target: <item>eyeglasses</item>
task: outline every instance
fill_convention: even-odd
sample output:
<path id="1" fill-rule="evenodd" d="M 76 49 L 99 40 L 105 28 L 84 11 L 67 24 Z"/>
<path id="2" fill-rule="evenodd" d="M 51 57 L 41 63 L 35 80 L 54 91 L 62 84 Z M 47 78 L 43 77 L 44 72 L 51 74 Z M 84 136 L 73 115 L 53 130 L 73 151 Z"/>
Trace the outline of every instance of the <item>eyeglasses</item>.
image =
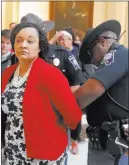
<path id="1" fill-rule="evenodd" d="M 103 38 L 106 39 L 112 39 L 116 41 L 117 41 L 117 39 L 113 37 L 101 36 L 99 36 L 99 39 Z"/>
<path id="2" fill-rule="evenodd" d="M 113 37 L 102 36 L 98 36 L 96 40 L 91 46 L 89 49 L 89 50 L 93 49 L 93 48 L 96 44 L 100 42 L 100 39 L 103 39 L 101 38 L 106 39 L 112 39 L 116 41 L 119 40 Z"/>
<path id="3" fill-rule="evenodd" d="M 100 39 L 103 39 L 101 38 L 106 39 L 112 39 L 116 41 L 119 40 L 113 37 L 102 36 L 98 36 L 96 40 L 87 51 L 87 52 L 90 56 L 92 61 L 93 57 L 93 49 L 100 41 Z"/>

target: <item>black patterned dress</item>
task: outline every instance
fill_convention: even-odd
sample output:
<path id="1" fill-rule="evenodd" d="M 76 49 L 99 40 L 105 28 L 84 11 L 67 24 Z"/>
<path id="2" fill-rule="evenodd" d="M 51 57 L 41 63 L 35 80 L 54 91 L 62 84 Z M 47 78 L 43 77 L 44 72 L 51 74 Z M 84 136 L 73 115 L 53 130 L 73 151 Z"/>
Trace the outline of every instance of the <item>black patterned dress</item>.
<path id="1" fill-rule="evenodd" d="M 24 134 L 23 120 L 22 109 L 22 104 L 24 91 L 26 83 L 26 82 L 21 86 L 18 88 L 14 87 L 11 82 L 6 86 L 6 88 L 3 94 L 2 95 L 2 111 L 6 114 L 7 114 L 6 126 L 5 133 L 5 146 L 4 150 L 5 160 L 5 165 L 65 165 L 65 163 L 67 156 L 66 152 L 61 155 L 56 161 L 42 160 L 27 158 L 26 153 L 26 148 Z"/>

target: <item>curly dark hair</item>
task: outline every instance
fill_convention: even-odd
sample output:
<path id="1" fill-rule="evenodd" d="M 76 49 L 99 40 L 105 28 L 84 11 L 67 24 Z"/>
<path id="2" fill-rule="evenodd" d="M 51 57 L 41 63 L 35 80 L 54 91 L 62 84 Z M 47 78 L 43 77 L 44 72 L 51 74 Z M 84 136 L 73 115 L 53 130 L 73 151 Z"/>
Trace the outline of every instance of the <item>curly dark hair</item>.
<path id="1" fill-rule="evenodd" d="M 46 35 L 46 33 L 40 28 L 36 25 L 31 23 L 20 23 L 19 25 L 18 23 L 12 31 L 11 34 L 11 39 L 10 37 L 12 47 L 14 50 L 14 45 L 16 36 L 20 30 L 22 30 L 24 28 L 31 27 L 36 29 L 39 35 L 39 46 L 41 50 L 39 54 L 39 57 L 43 59 L 45 59 L 45 57 L 48 51 L 48 41 Z"/>

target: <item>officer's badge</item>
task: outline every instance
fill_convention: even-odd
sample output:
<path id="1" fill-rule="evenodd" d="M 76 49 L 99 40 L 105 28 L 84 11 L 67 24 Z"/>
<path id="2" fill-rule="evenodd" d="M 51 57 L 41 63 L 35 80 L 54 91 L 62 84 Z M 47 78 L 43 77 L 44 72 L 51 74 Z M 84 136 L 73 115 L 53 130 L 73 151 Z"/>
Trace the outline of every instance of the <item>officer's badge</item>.
<path id="1" fill-rule="evenodd" d="M 75 69 L 76 70 L 80 69 L 80 67 L 77 61 L 73 55 L 70 55 L 72 56 L 68 56 L 70 57 L 68 58 L 72 64 Z"/>
<path id="2" fill-rule="evenodd" d="M 101 65 L 109 65 L 114 62 L 114 55 L 115 51 L 111 51 L 113 52 L 110 52 L 104 56 L 103 61 L 102 59 Z"/>
<path id="3" fill-rule="evenodd" d="M 57 58 L 54 58 L 53 61 L 54 66 L 59 66 L 60 62 L 61 61 Z"/>

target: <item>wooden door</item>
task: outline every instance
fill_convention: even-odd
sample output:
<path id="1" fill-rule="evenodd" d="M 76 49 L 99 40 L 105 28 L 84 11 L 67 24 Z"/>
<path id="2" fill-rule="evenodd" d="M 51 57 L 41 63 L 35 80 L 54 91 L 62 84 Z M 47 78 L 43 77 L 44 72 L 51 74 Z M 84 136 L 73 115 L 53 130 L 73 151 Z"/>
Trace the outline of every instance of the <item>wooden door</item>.
<path id="1" fill-rule="evenodd" d="M 50 39 L 55 33 L 55 32 L 60 30 L 64 28 L 64 27 L 68 27 L 68 26 L 73 28 L 77 33 L 79 35 L 80 39 L 82 39 L 85 33 L 88 28 L 92 28 L 93 20 L 93 8 L 94 2 L 79 2 L 74 1 L 70 2 L 63 1 L 61 2 L 50 2 L 50 20 L 56 21 L 55 22 L 55 27 L 49 34 Z"/>

